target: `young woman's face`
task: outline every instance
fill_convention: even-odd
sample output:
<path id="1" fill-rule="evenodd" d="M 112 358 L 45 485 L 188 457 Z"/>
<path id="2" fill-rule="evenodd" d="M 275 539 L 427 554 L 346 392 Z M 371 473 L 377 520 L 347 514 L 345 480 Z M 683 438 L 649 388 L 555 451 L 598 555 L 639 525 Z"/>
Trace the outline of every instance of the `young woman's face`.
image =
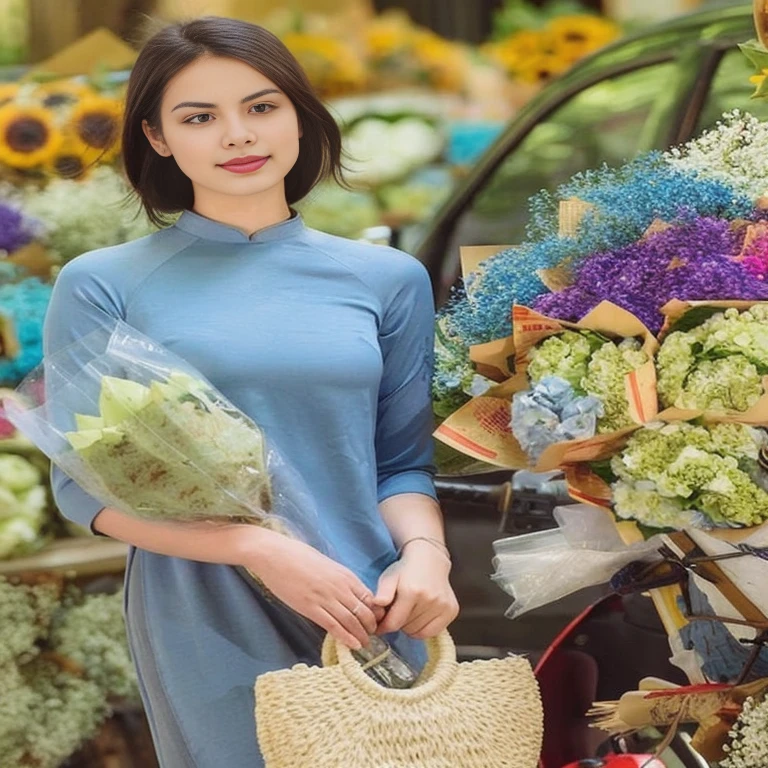
<path id="1" fill-rule="evenodd" d="M 249 196 L 284 187 L 282 181 L 297 161 L 301 132 L 296 111 L 290 100 L 275 84 L 249 65 L 237 59 L 205 56 L 198 59 L 180 72 L 169 82 L 162 100 L 160 130 L 155 132 L 144 122 L 143 129 L 154 149 L 164 156 L 172 155 L 183 173 L 192 180 L 196 201 L 203 194 Z"/>

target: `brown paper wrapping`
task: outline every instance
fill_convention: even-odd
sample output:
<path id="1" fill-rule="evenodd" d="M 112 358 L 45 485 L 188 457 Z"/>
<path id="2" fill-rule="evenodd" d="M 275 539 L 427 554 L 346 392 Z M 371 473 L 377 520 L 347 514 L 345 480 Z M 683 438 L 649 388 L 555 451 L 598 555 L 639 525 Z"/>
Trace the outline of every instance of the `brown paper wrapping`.
<path id="1" fill-rule="evenodd" d="M 513 310 L 515 362 L 513 366 L 506 365 L 510 377 L 480 397 L 474 398 L 446 419 L 434 433 L 437 438 L 456 449 L 482 461 L 507 468 L 518 469 L 531 467 L 529 459 L 511 432 L 511 400 L 514 393 L 530 388 L 525 371 L 527 364 L 527 352 L 540 340 L 567 329 L 584 329 L 596 331 L 609 336 L 637 336 L 643 338 L 643 349 L 652 357 L 656 348 L 656 340 L 640 321 L 628 312 L 608 302 L 603 302 L 578 323 L 567 323 L 554 320 L 517 304 Z M 532 468 L 536 471 L 549 471 L 567 464 L 597 460 L 613 455 L 624 443 L 627 436 L 638 427 L 632 426 L 615 433 L 602 434 L 583 440 L 566 441 L 549 446 Z M 656 411 L 655 369 L 650 362 L 627 376 L 627 391 L 631 415 L 638 425 L 654 418 Z M 508 339 L 500 346 L 505 356 L 510 351 Z M 492 358 L 498 368 L 501 364 L 499 355 Z"/>
<path id="2" fill-rule="evenodd" d="M 584 216 L 588 212 L 596 207 L 592 204 L 584 201 L 574 197 L 559 202 L 559 230 L 558 234 L 562 237 L 570 237 L 575 235 Z"/>
<path id="3" fill-rule="evenodd" d="M 731 423 L 738 422 L 746 424 L 768 426 L 768 375 L 762 381 L 764 393 L 754 406 L 743 412 L 734 411 L 718 412 L 684 409 L 670 407 L 659 412 L 657 418 L 663 421 L 686 421 L 698 418 L 710 423 Z M 674 324 L 688 311 L 697 307 L 706 306 L 721 309 L 735 308 L 742 311 L 756 304 L 768 304 L 768 302 L 744 301 L 683 301 L 675 299 L 664 305 L 661 310 L 665 317 L 665 321 L 659 336 L 662 340 L 672 329 Z"/>

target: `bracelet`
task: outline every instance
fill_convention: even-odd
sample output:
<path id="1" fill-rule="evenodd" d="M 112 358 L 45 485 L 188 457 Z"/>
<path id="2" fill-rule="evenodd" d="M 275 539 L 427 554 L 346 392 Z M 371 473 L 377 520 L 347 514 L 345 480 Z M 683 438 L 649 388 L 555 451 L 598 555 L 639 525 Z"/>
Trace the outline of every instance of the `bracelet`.
<path id="1" fill-rule="evenodd" d="M 435 538 L 424 536 L 416 536 L 405 541 L 400 547 L 397 552 L 397 558 L 399 559 L 405 547 L 409 544 L 415 541 L 426 541 L 440 550 L 451 563 L 452 561 L 449 549 L 443 542 Z"/>

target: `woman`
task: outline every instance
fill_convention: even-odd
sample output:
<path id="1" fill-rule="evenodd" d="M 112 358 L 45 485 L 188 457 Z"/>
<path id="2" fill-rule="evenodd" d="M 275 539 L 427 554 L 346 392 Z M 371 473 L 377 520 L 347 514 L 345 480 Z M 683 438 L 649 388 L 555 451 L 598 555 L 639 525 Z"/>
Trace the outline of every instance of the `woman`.
<path id="1" fill-rule="evenodd" d="M 444 547 L 442 521 L 432 481 L 430 383 L 434 305 L 426 271 L 414 258 L 395 250 L 345 240 L 307 229 L 292 208 L 321 178 L 340 175 L 340 134 L 294 58 L 274 36 L 259 27 L 230 19 L 206 18 L 165 28 L 146 44 L 132 72 L 127 94 L 123 146 L 127 175 L 151 219 L 162 225 L 166 214 L 182 212 L 177 223 L 138 241 L 85 254 L 66 265 L 57 280 L 44 329 L 48 355 L 93 330 L 108 317 L 118 317 L 185 357 L 234 403 L 261 425 L 308 484 L 338 563 L 305 544 L 254 526 L 211 527 L 139 521 L 100 504 L 57 469 L 53 476 L 55 498 L 66 517 L 132 545 L 126 575 L 126 612 L 129 641 L 162 768 L 253 768 L 263 764 L 255 738 L 252 685 L 257 675 L 300 662 L 318 664 L 323 629 L 353 648 L 365 643 L 370 633 L 402 632 L 400 651 L 418 659 L 419 640 L 436 635 L 452 621 L 459 609 L 449 583 L 450 560 Z M 265 598 L 249 570 L 280 600 Z"/>

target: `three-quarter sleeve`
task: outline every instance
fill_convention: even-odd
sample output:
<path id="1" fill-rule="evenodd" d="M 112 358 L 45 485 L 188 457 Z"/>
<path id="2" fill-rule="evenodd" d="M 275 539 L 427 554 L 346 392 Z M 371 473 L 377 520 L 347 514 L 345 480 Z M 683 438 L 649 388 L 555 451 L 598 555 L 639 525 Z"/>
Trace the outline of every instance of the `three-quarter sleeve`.
<path id="1" fill-rule="evenodd" d="M 378 501 L 403 493 L 419 493 L 435 498 L 432 433 L 434 428 L 431 400 L 431 383 L 434 355 L 434 301 L 428 273 L 420 262 L 410 257 L 404 260 L 392 298 L 386 306 L 379 330 L 379 342 L 383 358 L 383 372 L 379 390 L 375 444 L 378 482 Z"/>
<path id="2" fill-rule="evenodd" d="M 46 356 L 58 352 L 87 334 L 96 330 L 112 319 L 122 317 L 120 302 L 103 279 L 89 272 L 80 260 L 75 260 L 63 268 L 56 280 L 44 322 L 43 339 L 43 351 Z M 51 482 L 54 501 L 64 517 L 94 532 L 93 521 L 105 504 L 87 493 L 57 466 L 51 464 Z"/>

